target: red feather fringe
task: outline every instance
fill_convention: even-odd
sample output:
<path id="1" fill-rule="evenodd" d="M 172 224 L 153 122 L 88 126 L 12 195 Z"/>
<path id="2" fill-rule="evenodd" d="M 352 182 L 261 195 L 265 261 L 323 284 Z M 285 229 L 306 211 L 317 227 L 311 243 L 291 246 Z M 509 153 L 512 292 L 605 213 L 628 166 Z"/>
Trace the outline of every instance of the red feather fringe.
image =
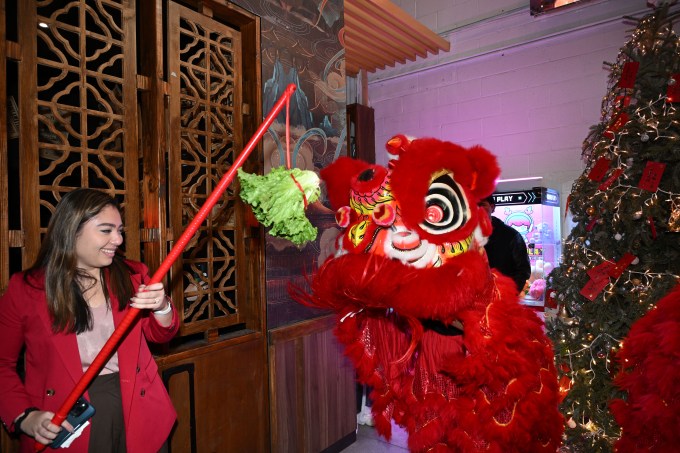
<path id="1" fill-rule="evenodd" d="M 445 266 L 433 269 L 415 269 L 377 255 L 347 255 L 327 261 L 319 270 L 306 302 L 337 311 L 339 319 L 336 335 L 346 347 L 346 353 L 356 367 L 360 381 L 373 387 L 373 413 L 377 431 L 388 439 L 391 435 L 390 418 L 405 426 L 409 433 L 409 448 L 413 451 L 508 452 L 512 451 L 555 452 L 561 440 L 563 421 L 558 411 L 558 388 L 551 344 L 543 332 L 543 324 L 531 309 L 518 304 L 512 280 L 489 272 L 483 255 L 473 252 L 458 257 Z M 464 336 L 441 336 L 430 331 L 424 332 L 417 319 L 425 316 L 435 319 L 460 320 L 464 327 Z"/>
<path id="2" fill-rule="evenodd" d="M 680 285 L 657 303 L 656 307 L 634 323 L 617 357 L 622 368 L 613 381 L 619 388 L 627 393 L 627 400 L 615 400 L 610 403 L 611 411 L 623 431 L 615 446 L 616 451 L 621 453 L 636 452 L 666 452 L 677 451 L 680 439 Z"/>

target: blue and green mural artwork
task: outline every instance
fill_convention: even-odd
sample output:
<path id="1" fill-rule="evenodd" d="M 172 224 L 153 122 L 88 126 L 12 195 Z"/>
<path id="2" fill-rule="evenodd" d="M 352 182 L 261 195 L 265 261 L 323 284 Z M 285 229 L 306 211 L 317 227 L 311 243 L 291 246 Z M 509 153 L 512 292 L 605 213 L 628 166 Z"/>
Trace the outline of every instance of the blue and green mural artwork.
<path id="1" fill-rule="evenodd" d="M 290 102 L 289 112 L 290 140 L 289 146 L 291 166 L 317 172 L 346 152 L 346 105 L 344 59 L 344 49 L 340 40 L 343 24 L 343 0 L 234 0 L 236 4 L 261 17 L 261 46 L 263 115 L 269 111 L 289 84 L 294 83 L 297 88 Z M 288 241 L 267 235 L 266 262 L 267 305 L 268 328 L 275 328 L 320 315 L 322 312 L 302 306 L 292 301 L 288 295 L 289 283 L 305 287 L 306 279 L 326 257 L 336 233 L 334 214 L 326 205 L 322 193 L 322 202 L 310 205 L 306 214 L 318 231 L 317 239 L 300 248 Z M 262 139 L 265 173 L 274 167 L 286 166 L 286 110 L 285 107 Z"/>

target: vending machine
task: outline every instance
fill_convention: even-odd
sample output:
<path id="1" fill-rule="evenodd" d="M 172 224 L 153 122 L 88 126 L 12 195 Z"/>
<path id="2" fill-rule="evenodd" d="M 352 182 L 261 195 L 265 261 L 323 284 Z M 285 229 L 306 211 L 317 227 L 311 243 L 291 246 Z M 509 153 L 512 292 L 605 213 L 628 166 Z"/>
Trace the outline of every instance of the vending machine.
<path id="1" fill-rule="evenodd" d="M 542 312 L 545 300 L 546 278 L 552 269 L 557 266 L 561 258 L 560 204 L 559 193 L 554 189 L 538 187 L 527 190 L 504 192 L 495 192 L 493 195 L 496 207 L 492 215 L 518 231 L 522 236 L 526 244 L 531 266 L 531 276 L 521 294 L 522 303 L 536 308 L 537 311 Z"/>

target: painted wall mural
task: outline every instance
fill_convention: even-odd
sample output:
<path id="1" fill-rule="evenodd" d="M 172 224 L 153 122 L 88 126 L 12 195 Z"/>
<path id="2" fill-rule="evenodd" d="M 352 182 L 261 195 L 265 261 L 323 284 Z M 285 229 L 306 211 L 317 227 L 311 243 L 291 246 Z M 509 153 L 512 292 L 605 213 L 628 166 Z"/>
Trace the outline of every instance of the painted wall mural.
<path id="1" fill-rule="evenodd" d="M 346 134 L 344 50 L 340 40 L 340 34 L 343 27 L 343 0 L 234 0 L 236 4 L 261 17 L 261 31 L 263 94 L 263 113 L 267 114 L 290 82 L 298 86 L 290 103 L 290 141 L 291 165 L 303 169 L 317 172 L 342 155 L 346 155 Z M 334 238 L 334 213 L 319 202 L 308 207 L 308 218 L 319 231 L 316 241 L 299 248 L 290 242 L 267 235 L 266 274 L 268 313 L 268 328 L 274 328 L 319 315 L 320 311 L 306 308 L 292 301 L 288 296 L 287 289 L 289 282 L 304 286 L 306 276 L 312 273 L 317 263 L 323 260 L 328 245 Z M 286 165 L 286 122 L 285 108 L 262 139 L 265 173 L 273 167 Z"/>

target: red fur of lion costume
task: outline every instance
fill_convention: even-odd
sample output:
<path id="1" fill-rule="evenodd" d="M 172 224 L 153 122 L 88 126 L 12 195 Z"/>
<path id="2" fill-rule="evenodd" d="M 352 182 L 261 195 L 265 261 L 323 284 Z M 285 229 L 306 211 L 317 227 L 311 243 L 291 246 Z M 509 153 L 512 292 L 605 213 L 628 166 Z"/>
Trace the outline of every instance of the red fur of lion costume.
<path id="1" fill-rule="evenodd" d="M 629 332 L 617 357 L 621 368 L 614 381 L 619 389 L 626 392 L 626 400 L 616 399 L 610 403 L 611 412 L 622 429 L 621 436 L 614 446 L 617 453 L 660 453 L 677 451 L 680 444 L 680 389 L 679 385 L 680 379 L 680 285 L 677 286 L 659 301 L 654 308 L 634 323 Z"/>
<path id="2" fill-rule="evenodd" d="M 391 419 L 407 429 L 409 450 L 417 452 L 555 452 L 560 442 L 564 422 L 558 411 L 558 388 L 551 344 L 543 332 L 542 323 L 532 310 L 519 304 L 513 281 L 489 269 L 482 243 L 491 232 L 490 218 L 476 203 L 493 192 L 500 171 L 494 156 L 482 147 L 465 148 L 435 139 L 411 139 L 397 135 L 386 145 L 393 158 L 386 168 L 342 157 L 321 172 L 336 219 L 343 230 L 336 240 L 337 253 L 325 261 L 311 282 L 312 293 L 293 292 L 296 299 L 315 306 L 333 309 L 338 315 L 336 334 L 358 371 L 359 380 L 372 387 L 372 410 L 377 431 L 388 440 L 391 435 Z"/>

